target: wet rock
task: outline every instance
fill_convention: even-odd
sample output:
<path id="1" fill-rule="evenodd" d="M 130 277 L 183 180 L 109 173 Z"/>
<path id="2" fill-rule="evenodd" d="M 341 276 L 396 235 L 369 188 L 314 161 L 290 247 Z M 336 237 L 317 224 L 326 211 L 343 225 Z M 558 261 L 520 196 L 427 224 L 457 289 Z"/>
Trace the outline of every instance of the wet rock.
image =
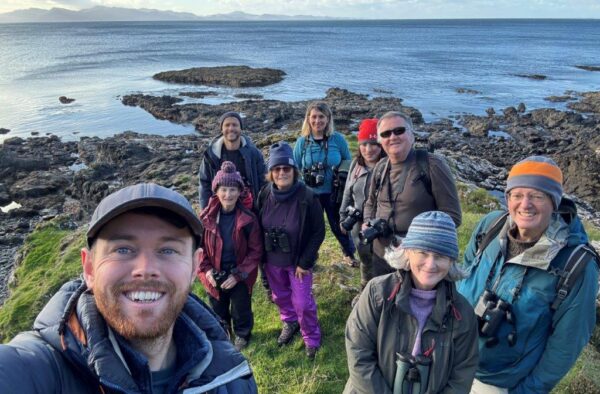
<path id="1" fill-rule="evenodd" d="M 516 108 L 511 106 L 510 107 L 506 107 L 503 111 L 503 113 L 504 117 L 509 118 L 518 118 L 518 112 Z"/>
<path id="2" fill-rule="evenodd" d="M 257 87 L 270 85 L 280 82 L 286 74 L 281 70 L 266 68 L 253 68 L 246 66 L 222 66 L 220 67 L 201 67 L 182 70 L 168 71 L 158 73 L 153 76 L 154 79 L 166 82 L 188 84 L 226 86 L 235 87 Z"/>
<path id="3" fill-rule="evenodd" d="M 491 117 L 495 115 L 496 113 L 493 107 L 490 107 L 486 109 L 486 112 L 489 117 Z"/>
<path id="4" fill-rule="evenodd" d="M 531 112 L 532 121 L 543 126 L 543 127 L 552 128 L 558 127 L 566 123 L 579 123 L 582 119 L 581 115 L 571 112 L 566 112 L 553 109 L 538 109 Z"/>
<path id="5" fill-rule="evenodd" d="M 202 91 L 200 92 L 180 92 L 179 95 L 182 96 L 190 97 L 195 98 L 202 98 L 210 96 L 218 96 L 218 93 L 214 91 Z"/>
<path id="6" fill-rule="evenodd" d="M 4 128 L 0 128 L 0 135 L 4 135 L 9 133 L 10 131 L 10 129 Z"/>
<path id="7" fill-rule="evenodd" d="M 465 88 L 457 88 L 454 90 L 458 93 L 463 94 L 473 94 L 473 95 L 477 94 L 481 94 L 481 92 L 473 89 Z"/>
<path id="8" fill-rule="evenodd" d="M 45 171 L 34 171 L 26 177 L 15 182 L 10 188 L 10 195 L 14 196 L 18 199 L 22 199 L 45 196 L 46 195 L 57 192 L 63 189 L 70 183 L 67 177 L 65 176 Z"/>
<path id="9" fill-rule="evenodd" d="M 600 114 L 600 92 L 586 92 L 581 94 L 581 98 L 578 102 L 568 103 L 567 106 L 569 108 L 576 111 L 586 113 L 593 113 Z"/>
<path id="10" fill-rule="evenodd" d="M 488 131 L 494 128 L 494 123 L 487 118 L 471 116 L 467 115 L 468 116 L 464 116 L 461 123 L 467 129 L 471 135 L 480 136 L 487 136 Z"/>
<path id="11" fill-rule="evenodd" d="M 514 76 L 531 79 L 536 80 L 543 80 L 547 79 L 547 77 L 546 75 L 538 74 L 513 74 Z"/>
<path id="12" fill-rule="evenodd" d="M 59 98 L 59 102 L 62 104 L 69 104 L 75 101 L 75 99 L 66 97 L 67 96 L 60 96 Z"/>
<path id="13" fill-rule="evenodd" d="M 375 88 L 374 87 L 373 92 L 383 94 L 389 95 L 393 93 L 392 91 L 384 89 L 379 88 Z"/>
<path id="14" fill-rule="evenodd" d="M 263 97 L 263 96 L 259 94 L 254 94 L 241 93 L 233 95 L 235 98 L 246 99 L 262 99 Z"/>
<path id="15" fill-rule="evenodd" d="M 582 65 L 576 65 L 575 67 L 583 70 L 590 71 L 600 71 L 600 66 Z"/>
<path id="16" fill-rule="evenodd" d="M 18 137 L 11 137 L 13 138 L 8 138 L 4 140 L 3 144 L 6 145 L 21 145 L 24 141 L 22 138 Z"/>
<path id="17" fill-rule="evenodd" d="M 549 96 L 544 98 L 544 100 L 551 102 L 565 102 L 570 100 L 574 100 L 574 98 L 568 95 L 555 96 L 553 95 L 554 96 Z"/>
<path id="18" fill-rule="evenodd" d="M 521 102 L 517 107 L 517 112 L 520 113 L 525 113 L 526 109 L 526 108 L 525 104 Z"/>

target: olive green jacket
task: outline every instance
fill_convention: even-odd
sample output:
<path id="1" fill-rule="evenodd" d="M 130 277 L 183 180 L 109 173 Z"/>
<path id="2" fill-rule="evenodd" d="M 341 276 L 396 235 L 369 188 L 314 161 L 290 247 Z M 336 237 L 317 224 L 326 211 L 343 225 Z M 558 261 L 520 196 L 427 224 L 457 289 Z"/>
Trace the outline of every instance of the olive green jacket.
<path id="1" fill-rule="evenodd" d="M 393 273 L 372 279 L 361 294 L 360 299 L 349 316 L 346 327 L 345 340 L 350 376 L 345 387 L 344 393 L 375 393 L 379 394 L 392 393 L 396 369 L 397 353 L 412 353 L 418 326 L 417 320 L 410 314 L 409 297 L 412 286 L 411 276 L 406 270 Z M 425 325 L 422 336 L 422 351 L 433 348 L 431 355 L 432 361 L 427 393 L 469 393 L 478 363 L 478 339 L 477 322 L 471 306 L 456 290 L 454 283 L 443 280 L 438 284 L 436 301 L 431 315 Z"/>

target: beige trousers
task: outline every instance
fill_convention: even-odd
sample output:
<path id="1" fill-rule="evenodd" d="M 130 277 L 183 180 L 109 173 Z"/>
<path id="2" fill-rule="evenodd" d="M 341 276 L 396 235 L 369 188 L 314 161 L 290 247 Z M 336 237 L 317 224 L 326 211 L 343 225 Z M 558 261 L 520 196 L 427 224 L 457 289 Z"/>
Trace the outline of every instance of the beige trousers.
<path id="1" fill-rule="evenodd" d="M 486 384 L 476 379 L 474 379 L 470 394 L 508 394 L 508 389 Z"/>

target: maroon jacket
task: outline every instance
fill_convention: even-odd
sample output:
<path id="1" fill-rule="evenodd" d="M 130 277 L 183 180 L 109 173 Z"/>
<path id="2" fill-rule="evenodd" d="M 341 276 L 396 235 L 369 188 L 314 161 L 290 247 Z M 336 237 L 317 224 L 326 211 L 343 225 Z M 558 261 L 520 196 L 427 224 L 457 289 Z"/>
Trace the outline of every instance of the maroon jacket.
<path id="1" fill-rule="evenodd" d="M 236 208 L 235 225 L 233 239 L 235 245 L 236 263 L 237 272 L 233 273 L 238 280 L 246 282 L 250 294 L 257 277 L 258 265 L 261 260 L 263 252 L 263 241 L 259 222 L 255 215 L 249 210 L 245 208 L 238 202 Z M 204 227 L 203 248 L 198 274 L 200 280 L 209 294 L 215 298 L 219 299 L 219 291 L 206 279 L 206 273 L 214 268 L 218 271 L 220 270 L 223 241 L 218 229 L 217 219 L 221 206 L 217 196 L 211 196 L 207 205 L 200 215 L 200 219 Z"/>

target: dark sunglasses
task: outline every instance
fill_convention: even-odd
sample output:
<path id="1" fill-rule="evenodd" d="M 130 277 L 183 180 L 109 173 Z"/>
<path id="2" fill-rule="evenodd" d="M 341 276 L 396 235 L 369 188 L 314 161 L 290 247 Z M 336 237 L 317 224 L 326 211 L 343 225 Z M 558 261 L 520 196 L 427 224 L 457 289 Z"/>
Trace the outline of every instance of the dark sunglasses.
<path id="1" fill-rule="evenodd" d="M 288 173 L 292 171 L 293 167 L 289 166 L 279 166 L 271 168 L 273 169 L 270 170 L 275 173 L 279 172 Z"/>
<path id="2" fill-rule="evenodd" d="M 392 134 L 392 133 L 397 136 L 399 136 L 405 133 L 406 131 L 406 127 L 402 126 L 389 130 L 384 131 L 379 134 L 381 138 L 389 138 Z"/>

